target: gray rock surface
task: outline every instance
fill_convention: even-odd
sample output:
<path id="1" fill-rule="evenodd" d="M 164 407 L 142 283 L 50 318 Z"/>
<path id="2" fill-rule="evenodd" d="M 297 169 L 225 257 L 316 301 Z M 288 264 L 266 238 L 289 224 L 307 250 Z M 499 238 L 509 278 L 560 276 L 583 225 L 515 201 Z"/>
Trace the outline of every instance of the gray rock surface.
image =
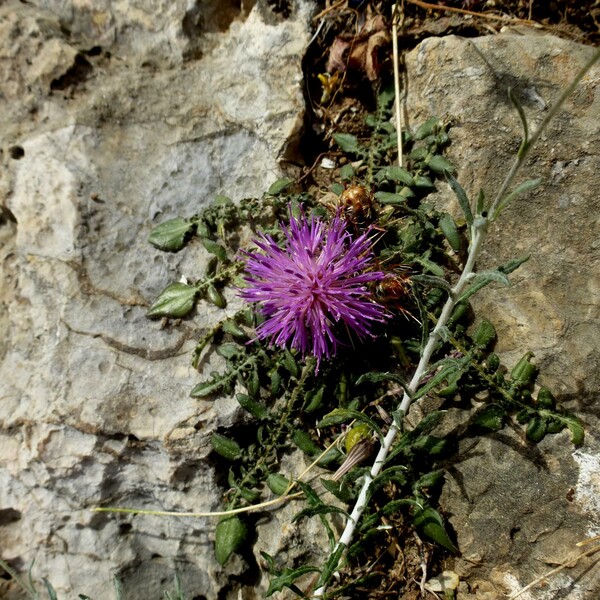
<path id="1" fill-rule="evenodd" d="M 159 598 L 178 570 L 185 588 L 206 599 L 237 597 L 236 580 L 243 566 L 239 559 L 221 570 L 212 557 L 213 520 L 99 515 L 88 509 L 99 504 L 175 510 L 215 510 L 222 496 L 209 457 L 209 432 L 238 418 L 236 403 L 224 398 L 214 403 L 187 398 L 198 376 L 189 365 L 189 353 L 200 330 L 216 318 L 218 310 L 202 305 L 193 319 L 167 329 L 144 318 L 146 307 L 168 282 L 198 273 L 205 254 L 196 246 L 178 256 L 159 253 L 145 242 L 154 223 L 176 215 L 191 215 L 220 192 L 236 198 L 258 195 L 280 174 L 276 161 L 302 124 L 301 58 L 309 36 L 307 4 L 298 1 L 289 19 L 272 11 L 266 3 L 104 0 L 95 3 L 50 0 L 25 3 L 9 0 L 0 6 L 0 205 L 7 207 L 0 225 L 0 554 L 22 572 L 35 560 L 34 578 L 48 577 L 63 598 L 83 593 L 97 599 L 111 598 L 111 576 L 120 576 L 127 600 Z M 478 310 L 498 324 L 500 353 L 510 365 L 527 349 L 535 351 L 544 379 L 587 422 L 586 444 L 574 453 L 565 433 L 532 448 L 512 429 L 479 441 L 463 438 L 461 459 L 451 470 L 441 499 L 464 555 L 453 567 L 464 579 L 459 598 L 499 599 L 575 553 L 574 542 L 599 532 L 600 495 L 597 393 L 599 388 L 598 207 L 599 68 L 588 75 L 533 154 L 525 174 L 544 177 L 544 185 L 504 213 L 504 228 L 493 233 L 481 266 L 492 266 L 524 253 L 533 256 L 514 276 L 511 289 L 489 289 L 478 299 Z M 505 85 L 520 84 L 529 118 L 536 123 L 592 50 L 551 36 L 507 34 L 467 41 L 456 37 L 428 39 L 407 55 L 409 119 L 415 124 L 435 113 L 453 119 L 451 158 L 459 167 L 459 178 L 471 195 L 482 185 L 491 195 L 519 143 L 519 120 L 506 99 Z M 549 588 L 532 590 L 530 599 L 596 599 L 599 582 L 586 561 L 551 578 Z M 301 547 L 296 530 L 287 527 L 290 507 L 259 524 L 259 550 L 292 556 Z M 0 597 L 20 598 L 17 588 L 0 579 Z M 244 598 L 261 597 L 257 582 L 248 580 Z M 317 532 L 305 526 L 314 552 Z M 438 202 L 452 203 L 452 195 L 442 190 Z"/>
<path id="2" fill-rule="evenodd" d="M 540 176 L 544 181 L 538 189 L 510 205 L 490 235 L 479 265 L 481 269 L 496 267 L 524 254 L 532 257 L 512 275 L 512 287 L 487 287 L 474 301 L 476 313 L 491 319 L 498 329 L 497 349 L 509 368 L 528 350 L 532 350 L 541 372 L 540 382 L 550 387 L 566 405 L 583 419 L 588 434 L 584 446 L 574 451 L 566 433 L 545 439 L 538 447 L 527 443 L 518 429 L 509 429 L 483 439 L 461 439 L 460 457 L 447 478 L 441 502 L 454 527 L 463 556 L 455 568 L 470 580 L 472 593 L 458 597 L 503 598 L 582 550 L 574 544 L 600 532 L 599 422 L 598 393 L 600 389 L 600 257 L 598 218 L 600 211 L 600 67 L 589 72 L 553 122 L 529 158 L 517 181 Z M 434 114 L 451 120 L 449 158 L 458 168 L 457 177 L 471 198 L 482 188 L 490 199 L 501 183 L 520 145 L 520 119 L 506 96 L 509 85 L 519 93 L 532 130 L 540 123 L 549 108 L 592 54 L 594 49 L 546 35 L 506 31 L 502 35 L 471 39 L 452 37 L 427 39 L 407 55 L 408 84 L 407 113 L 414 124 Z M 587 560 L 549 579 L 547 587 L 533 590 L 523 598 L 589 600 L 599 597 L 600 581 Z M 459 209 L 449 188 L 441 189 L 437 201 L 458 215 Z"/>
<path id="3" fill-rule="evenodd" d="M 205 255 L 199 247 L 178 255 L 161 254 L 147 243 L 148 232 L 157 222 L 176 215 L 192 215 L 222 192 L 235 199 L 260 195 L 279 175 L 278 158 L 301 125 L 303 111 L 301 60 L 308 37 L 309 4 L 298 2 L 289 19 L 269 10 L 268 5 L 224 10 L 225 2 L 156 1 L 139 3 L 107 0 L 103 2 L 5 2 L 0 9 L 0 126 L 2 146 L 1 195 L 8 212 L 2 222 L 0 317 L 0 529 L 2 557 L 22 572 L 35 560 L 34 579 L 48 577 L 62 598 L 82 593 L 98 599 L 112 597 L 112 575 L 120 576 L 127 599 L 159 598 L 171 586 L 175 570 L 180 571 L 184 588 L 212 600 L 242 566 L 239 560 L 223 571 L 212 556 L 214 520 L 99 515 L 88 509 L 99 504 L 201 512 L 220 508 L 221 491 L 209 460 L 210 432 L 237 415 L 236 403 L 226 399 L 212 404 L 187 397 L 198 376 L 189 365 L 189 352 L 201 330 L 216 319 L 218 309 L 202 306 L 195 317 L 167 330 L 145 318 L 146 308 L 166 284 L 183 276 L 198 277 Z M 10 584 L 0 580 L 0 597 L 18 594 Z"/>

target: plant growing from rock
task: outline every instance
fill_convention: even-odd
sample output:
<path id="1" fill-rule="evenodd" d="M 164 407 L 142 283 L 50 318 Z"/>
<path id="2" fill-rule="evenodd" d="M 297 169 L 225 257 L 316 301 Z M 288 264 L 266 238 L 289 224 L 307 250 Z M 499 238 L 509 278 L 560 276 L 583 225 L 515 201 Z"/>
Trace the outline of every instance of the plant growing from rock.
<path id="1" fill-rule="evenodd" d="M 578 75 L 531 137 L 522 109 L 513 98 L 523 123 L 523 142 L 502 186 L 490 202 L 481 191 L 473 203 L 454 176 L 454 168 L 442 154 L 450 139 L 445 125 L 434 117 L 411 133 L 402 131 L 403 166 L 396 165 L 398 142 L 396 129 L 390 122 L 394 94 L 387 86 L 379 89 L 376 111 L 365 120 L 370 133 L 366 141 L 347 133 L 333 134 L 334 142 L 347 159 L 330 191 L 311 195 L 288 179 L 277 181 L 261 199 L 245 199 L 236 205 L 223 196 L 197 216 L 169 220 L 153 230 L 149 241 L 163 251 L 178 251 L 196 237 L 212 257 L 203 276 L 195 282 L 175 282 L 163 290 L 148 312 L 149 318 L 185 318 L 202 298 L 225 310 L 224 286 L 233 285 L 249 305 L 228 315 L 199 338 L 192 360 L 197 367 L 207 352 L 215 352 L 223 358 L 224 369 L 207 374 L 190 392 L 193 397 L 210 398 L 218 394 L 233 394 L 255 425 L 212 433 L 216 463 L 228 474 L 223 508 L 216 528 L 215 553 L 222 565 L 251 538 L 252 512 L 291 499 L 304 501 L 293 521 L 320 518 L 329 540 L 329 558 L 323 566 L 281 564 L 276 557 L 262 554 L 272 578 L 268 594 L 287 588 L 304 597 L 334 597 L 377 581 L 377 573 L 353 568 L 353 559 L 384 560 L 396 528 L 405 541 L 412 530 L 451 554 L 457 551 L 454 538 L 435 504 L 447 463 L 455 451 L 457 437 L 501 430 L 508 423 L 519 423 L 532 443 L 568 427 L 573 444 L 581 443 L 584 432 L 578 419 L 561 409 L 548 388 L 535 388 L 537 369 L 529 352 L 507 373 L 493 349 L 495 330 L 484 318 L 472 319 L 469 299 L 489 283 L 509 284 L 508 277 L 526 258 L 519 258 L 489 271 L 477 271 L 476 263 L 487 234 L 510 202 L 540 183 L 533 179 L 511 188 L 527 154 L 592 62 Z M 451 186 L 463 214 L 461 223 L 427 203 L 427 196 L 439 183 Z M 463 407 L 468 420 L 462 429 L 443 434 L 445 406 Z M 296 448 L 308 457 L 309 467 L 282 473 L 282 458 Z M 410 425 L 408 407 L 418 400 L 424 409 L 423 419 Z M 339 539 L 331 516 L 342 515 L 346 523 Z M 254 246 L 239 248 L 239 239 L 254 238 Z M 104 509 L 112 511 L 169 514 L 131 509 Z"/>

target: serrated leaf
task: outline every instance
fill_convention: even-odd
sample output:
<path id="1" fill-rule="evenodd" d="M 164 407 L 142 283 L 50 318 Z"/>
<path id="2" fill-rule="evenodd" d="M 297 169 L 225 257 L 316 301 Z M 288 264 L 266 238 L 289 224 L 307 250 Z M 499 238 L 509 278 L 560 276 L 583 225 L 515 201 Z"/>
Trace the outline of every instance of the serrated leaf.
<path id="1" fill-rule="evenodd" d="M 188 314 L 193 308 L 196 302 L 196 298 L 198 291 L 196 287 L 181 283 L 176 282 L 171 284 L 164 289 L 147 312 L 147 317 L 154 318 L 168 316 L 166 317 L 180 318 Z"/>
<path id="2" fill-rule="evenodd" d="M 323 503 L 323 504 L 306 508 L 300 511 L 294 515 L 291 521 L 293 524 L 303 518 L 310 518 L 314 516 L 324 515 L 329 514 L 341 514 L 347 517 L 349 516 L 347 512 L 343 509 L 337 506 L 331 505 L 327 505 Z"/>
<path id="3" fill-rule="evenodd" d="M 473 424 L 480 426 L 492 431 L 498 431 L 503 428 L 507 416 L 507 412 L 505 408 L 498 404 L 491 404 L 486 406 L 475 414 L 473 418 Z"/>
<path id="4" fill-rule="evenodd" d="M 267 192 L 269 195 L 276 196 L 278 195 L 290 185 L 294 181 L 291 179 L 283 177 L 277 180 L 270 186 Z"/>
<path id="5" fill-rule="evenodd" d="M 450 172 L 446 172 L 445 175 L 447 180 L 457 199 L 462 212 L 469 227 L 473 224 L 473 215 L 470 204 L 465 191 L 455 178 Z"/>
<path id="6" fill-rule="evenodd" d="M 444 469 L 439 469 L 423 475 L 419 479 L 414 485 L 413 488 L 419 490 L 426 488 L 430 488 L 434 486 L 443 478 L 444 474 Z"/>
<path id="7" fill-rule="evenodd" d="M 224 565 L 232 554 L 241 547 L 247 536 L 247 527 L 237 515 L 223 517 L 217 525 L 215 535 L 215 556 L 220 565 Z"/>
<path id="8" fill-rule="evenodd" d="M 190 396 L 196 398 L 203 398 L 220 392 L 224 390 L 228 390 L 232 385 L 233 377 L 233 373 L 228 372 L 223 374 L 216 373 L 208 380 L 200 383 L 195 386 L 190 393 Z"/>
<path id="9" fill-rule="evenodd" d="M 180 217 L 178 217 L 164 222 L 153 229 L 150 234 L 148 240 L 153 246 L 161 250 L 174 252 L 179 250 L 183 247 L 187 235 L 194 229 L 195 225 L 194 221 L 189 221 Z"/>
<path id="10" fill-rule="evenodd" d="M 495 329 L 493 325 L 490 321 L 486 319 L 482 319 L 472 337 L 474 342 L 481 348 L 486 348 L 494 341 L 496 337 L 496 333 Z"/>
<path id="11" fill-rule="evenodd" d="M 266 594 L 266 598 L 277 592 L 283 591 L 286 587 L 301 597 L 306 599 L 306 595 L 293 583 L 295 580 L 308 573 L 315 572 L 319 572 L 319 568 L 309 565 L 305 565 L 295 569 L 285 568 L 284 571 L 271 578 Z M 264 557 L 266 553 L 262 552 L 261 553 Z"/>
<path id="12" fill-rule="evenodd" d="M 330 556 L 324 565 L 322 570 L 321 575 L 317 583 L 317 587 L 320 587 L 328 583 L 331 577 L 336 570 L 338 566 L 340 560 L 346 548 L 346 544 L 340 543 L 339 544 L 334 551 Z"/>
<path id="13" fill-rule="evenodd" d="M 364 150 L 354 135 L 345 133 L 337 133 L 333 135 L 333 139 L 343 152 L 350 154 L 360 155 L 364 153 Z"/>
<path id="14" fill-rule="evenodd" d="M 227 259 L 227 254 L 225 248 L 218 243 L 212 240 L 205 238 L 202 239 L 202 244 L 207 251 L 217 257 L 219 260 L 224 261 Z"/>
<path id="15" fill-rule="evenodd" d="M 417 509 L 413 516 L 413 523 L 418 530 L 437 543 L 454 554 L 458 552 L 458 550 L 449 537 L 442 518 L 438 511 L 429 506 L 425 506 L 422 510 Z"/>

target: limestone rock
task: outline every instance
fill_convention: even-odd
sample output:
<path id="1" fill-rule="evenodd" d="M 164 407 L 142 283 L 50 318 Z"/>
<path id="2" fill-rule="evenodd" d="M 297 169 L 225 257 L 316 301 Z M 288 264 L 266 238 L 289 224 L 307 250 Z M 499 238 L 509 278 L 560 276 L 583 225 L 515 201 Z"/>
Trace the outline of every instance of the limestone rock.
<path id="1" fill-rule="evenodd" d="M 0 69 L 4 85 L 0 99 L 1 158 L 0 187 L 3 207 L 1 260 L 0 425 L 0 530 L 3 559 L 22 572 L 35 560 L 34 579 L 49 578 L 61 598 L 82 593 L 95 598 L 110 598 L 114 574 L 123 581 L 125 597 L 144 600 L 162 595 L 179 571 L 184 588 L 212 600 L 242 566 L 238 561 L 221 570 L 212 554 L 214 520 L 95 514 L 89 508 L 100 505 L 195 511 L 218 510 L 222 494 L 210 459 L 210 431 L 229 425 L 238 413 L 234 400 L 200 401 L 188 397 L 199 376 L 189 365 L 189 352 L 202 331 L 218 318 L 218 309 L 201 305 L 195 316 L 165 330 L 144 316 L 149 304 L 168 283 L 181 277 L 198 278 L 206 257 L 199 245 L 180 255 L 160 253 L 147 243 L 148 232 L 158 222 L 175 215 L 192 216 L 221 192 L 235 199 L 260 195 L 280 174 L 277 158 L 302 122 L 301 58 L 308 39 L 309 3 L 297 2 L 289 18 L 270 15 L 268 6 L 224 11 L 220 2 L 49 2 L 5 2 L 0 9 Z M 18 593 L 1 579 L 0 596 Z"/>
<path id="2" fill-rule="evenodd" d="M 511 276 L 511 288 L 487 287 L 474 301 L 476 313 L 491 319 L 498 329 L 497 349 L 509 368 L 528 350 L 532 350 L 541 372 L 540 381 L 551 388 L 585 423 L 587 436 L 584 446 L 574 452 L 566 433 L 546 439 L 538 446 L 527 443 L 519 431 L 507 430 L 480 440 L 461 438 L 458 462 L 450 470 L 441 500 L 453 526 L 463 555 L 457 569 L 471 583 L 471 594 L 459 592 L 459 598 L 500 599 L 582 550 L 574 544 L 598 533 L 598 478 L 593 475 L 600 453 L 598 395 L 600 384 L 600 248 L 598 241 L 600 166 L 600 69 L 597 65 L 588 73 L 537 144 L 517 180 L 542 177 L 541 187 L 507 207 L 488 238 L 479 268 L 496 267 L 527 254 L 531 258 Z M 409 89 L 407 107 L 411 121 L 417 123 L 434 114 L 451 120 L 449 157 L 458 170 L 457 177 L 471 198 L 482 188 L 491 199 L 513 160 L 520 143 L 521 127 L 517 113 L 507 98 L 508 85 L 520 96 L 533 131 L 594 50 L 548 35 L 510 33 L 474 39 L 453 37 L 427 39 L 407 55 Z M 596 598 L 600 583 L 586 561 L 549 579 L 547 588 L 532 589 L 531 599 L 564 598 L 579 600 Z M 436 200 L 459 216 L 456 200 L 447 186 L 443 186 Z"/>

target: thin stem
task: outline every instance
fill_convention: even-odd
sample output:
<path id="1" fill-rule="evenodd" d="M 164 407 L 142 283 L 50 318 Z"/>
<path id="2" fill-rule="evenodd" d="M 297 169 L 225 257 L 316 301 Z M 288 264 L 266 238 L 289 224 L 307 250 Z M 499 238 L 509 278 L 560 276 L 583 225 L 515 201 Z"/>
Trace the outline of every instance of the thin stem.
<path id="1" fill-rule="evenodd" d="M 531 137 L 522 147 L 495 197 L 489 210 L 490 220 L 494 220 L 499 206 L 504 198 L 518 171 L 523 164 L 527 156 L 547 127 L 550 122 L 562 107 L 566 100 L 572 93 L 583 77 L 600 58 L 600 47 L 585 65 L 579 71 L 572 82 L 564 91 Z"/>
<path id="2" fill-rule="evenodd" d="M 398 165 L 403 168 L 402 124 L 401 100 L 400 93 L 399 57 L 398 46 L 398 32 L 397 28 L 398 10 L 397 3 L 392 6 L 392 34 L 393 56 L 394 87 L 395 89 L 395 114 L 397 137 Z"/>
<path id="3" fill-rule="evenodd" d="M 491 221 L 506 192 L 512 183 L 527 154 L 539 138 L 552 118 L 558 111 L 586 73 L 600 57 L 599 49 L 579 72 L 540 125 L 529 141 L 524 147 L 510 169 L 500 189 L 491 205 L 488 219 L 478 214 L 471 227 L 471 241 L 466 264 L 457 283 L 451 290 L 437 323 L 432 331 L 422 352 L 420 361 L 398 407 L 399 412 L 405 416 L 409 408 L 420 381 L 427 370 L 439 340 L 441 332 L 447 325 L 454 309 L 471 278 Z M 365 477 L 363 485 L 343 532 L 333 551 L 334 555 L 340 547 L 347 548 L 351 542 L 357 525 L 367 505 L 367 495 L 372 482 L 381 471 L 397 435 L 400 430 L 395 421 L 387 433 L 376 457 L 369 474 Z M 313 593 L 313 598 L 322 598 L 327 590 L 327 581 Z"/>

